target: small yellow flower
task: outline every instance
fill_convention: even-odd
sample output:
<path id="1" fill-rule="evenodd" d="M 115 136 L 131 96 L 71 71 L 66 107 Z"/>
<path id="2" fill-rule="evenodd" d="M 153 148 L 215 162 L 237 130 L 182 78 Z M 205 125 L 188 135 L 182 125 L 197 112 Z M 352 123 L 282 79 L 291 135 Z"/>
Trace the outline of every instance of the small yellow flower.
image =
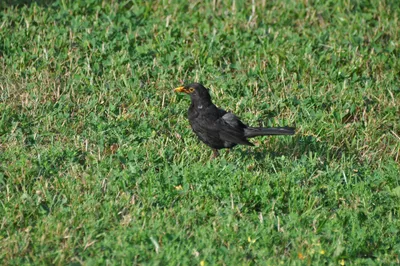
<path id="1" fill-rule="evenodd" d="M 181 185 L 179 185 L 174 187 L 176 188 L 174 189 L 178 190 L 182 190 L 183 189 Z"/>
<path id="2" fill-rule="evenodd" d="M 248 238 L 248 242 L 250 243 L 254 243 L 257 241 L 254 239 L 252 240 L 249 236 Z"/>
<path id="3" fill-rule="evenodd" d="M 322 255 L 326 254 L 325 253 L 325 250 L 321 250 L 320 253 Z"/>
<path id="4" fill-rule="evenodd" d="M 305 256 L 301 253 L 299 251 L 298 256 L 298 257 L 300 260 L 304 260 L 305 258 Z"/>
<path id="5" fill-rule="evenodd" d="M 343 265 L 341 266 L 345 265 L 345 260 L 343 258 L 340 262 L 340 265 Z"/>
<path id="6" fill-rule="evenodd" d="M 205 265 L 205 261 L 203 260 L 201 261 L 200 262 L 200 266 L 204 266 Z"/>

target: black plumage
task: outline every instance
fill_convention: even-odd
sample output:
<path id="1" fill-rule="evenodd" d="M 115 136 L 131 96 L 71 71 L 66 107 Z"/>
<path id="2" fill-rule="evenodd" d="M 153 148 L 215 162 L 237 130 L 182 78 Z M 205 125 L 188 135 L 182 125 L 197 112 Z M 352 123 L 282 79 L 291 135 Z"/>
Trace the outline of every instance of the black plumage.
<path id="1" fill-rule="evenodd" d="M 183 92 L 189 94 L 191 99 L 191 104 L 188 111 L 188 119 L 193 130 L 200 140 L 213 149 L 214 157 L 219 156 L 218 149 L 231 148 L 239 144 L 244 145 L 255 146 L 247 139 L 253 137 L 267 135 L 293 135 L 295 132 L 295 128 L 289 127 L 264 128 L 262 127 L 250 127 L 241 122 L 240 119 L 233 114 L 217 107 L 212 103 L 210 94 L 206 88 L 201 83 L 193 83 L 188 85 L 179 87 L 174 90 L 177 92 Z"/>

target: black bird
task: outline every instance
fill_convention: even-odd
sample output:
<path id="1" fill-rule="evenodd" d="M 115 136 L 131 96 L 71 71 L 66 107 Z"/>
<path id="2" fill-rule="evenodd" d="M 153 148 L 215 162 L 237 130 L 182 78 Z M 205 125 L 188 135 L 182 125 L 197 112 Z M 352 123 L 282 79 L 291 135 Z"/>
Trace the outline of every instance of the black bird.
<path id="1" fill-rule="evenodd" d="M 217 107 L 212 103 L 210 94 L 206 88 L 200 83 L 193 83 L 188 85 L 179 87 L 174 90 L 176 92 L 182 92 L 190 95 L 191 100 L 191 104 L 188 110 L 188 119 L 193 130 L 200 140 L 213 149 L 213 158 L 218 157 L 219 154 L 218 149 L 231 148 L 239 144 L 253 146 L 255 145 L 247 140 L 249 138 L 266 135 L 293 135 L 295 132 L 295 128 L 289 127 L 264 128 L 262 127 L 250 127 L 241 122 L 238 117 L 231 113 Z"/>

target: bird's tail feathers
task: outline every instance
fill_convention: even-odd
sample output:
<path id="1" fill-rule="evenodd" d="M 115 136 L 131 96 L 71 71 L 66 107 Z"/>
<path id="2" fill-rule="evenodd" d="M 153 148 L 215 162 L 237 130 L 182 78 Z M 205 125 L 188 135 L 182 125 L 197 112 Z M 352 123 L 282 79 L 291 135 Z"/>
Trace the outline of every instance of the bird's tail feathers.
<path id="1" fill-rule="evenodd" d="M 293 135 L 295 132 L 295 128 L 291 127 L 277 127 L 273 128 L 253 127 L 247 127 L 249 128 L 245 128 L 245 137 L 249 138 L 258 136 L 269 135 Z"/>

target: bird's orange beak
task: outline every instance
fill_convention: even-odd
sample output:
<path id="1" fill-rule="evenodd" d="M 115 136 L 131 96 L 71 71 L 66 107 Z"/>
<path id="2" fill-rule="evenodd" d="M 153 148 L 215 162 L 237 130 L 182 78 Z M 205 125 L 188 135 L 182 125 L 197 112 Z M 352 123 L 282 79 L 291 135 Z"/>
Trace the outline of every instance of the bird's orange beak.
<path id="1" fill-rule="evenodd" d="M 185 90 L 184 86 L 182 86 L 175 88 L 174 91 L 177 92 L 183 92 L 187 93 Z"/>
<path id="2" fill-rule="evenodd" d="M 175 92 L 182 92 L 188 94 L 190 94 L 194 92 L 194 89 L 192 88 L 186 88 L 183 86 L 181 86 L 174 89 Z"/>

